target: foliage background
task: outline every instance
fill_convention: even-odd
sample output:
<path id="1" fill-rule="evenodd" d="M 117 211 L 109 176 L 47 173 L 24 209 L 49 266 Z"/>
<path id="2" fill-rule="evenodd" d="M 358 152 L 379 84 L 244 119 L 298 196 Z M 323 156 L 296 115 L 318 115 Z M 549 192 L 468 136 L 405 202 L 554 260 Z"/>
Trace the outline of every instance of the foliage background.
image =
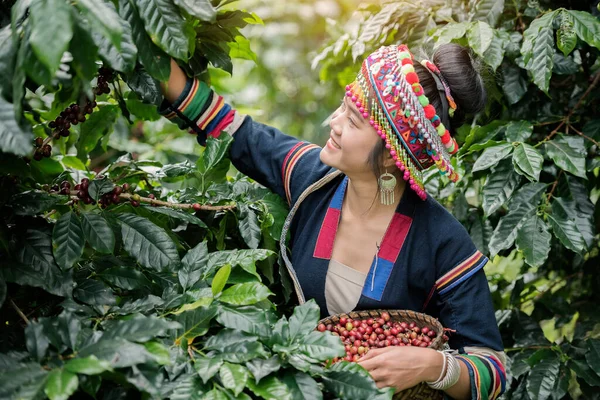
<path id="1" fill-rule="evenodd" d="M 598 298 L 600 167 L 599 146 L 600 19 L 596 1 L 457 0 L 363 4 L 353 1 L 315 1 L 279 2 L 248 0 L 224 6 L 219 11 L 246 9 L 257 14 L 243 30 L 252 50 L 243 39 L 219 52 L 199 40 L 204 33 L 216 39 L 215 31 L 196 30 L 196 49 L 213 63 L 205 73 L 206 60 L 193 59 L 189 63 L 236 107 L 293 135 L 321 144 L 328 129 L 322 125 L 340 100 L 343 86 L 352 80 L 362 57 L 381 45 L 402 42 L 429 55 L 438 44 L 452 41 L 471 47 L 480 62 L 491 99 L 487 110 L 456 131 L 461 148 L 457 164 L 464 178 L 455 186 L 432 174 L 427 189 L 467 227 L 479 249 L 493 257 L 487 272 L 509 361 L 508 399 L 600 398 L 600 317 L 595 308 Z M 94 127 L 75 129 L 69 139 L 56 144 L 52 158 L 28 165 L 7 153 L 26 154 L 28 145 L 7 133 L 7 122 L 13 113 L 23 135 L 46 137 L 48 121 L 94 82 L 82 63 L 71 76 L 68 61 L 54 62 L 35 47 L 35 12 L 19 33 L 19 43 L 32 43 L 15 48 L 12 59 L 42 68 L 24 68 L 22 74 L 0 61 L 2 86 L 0 139 L 2 143 L 2 251 L 9 261 L 2 269 L 2 345 L 5 383 L 21 375 L 31 378 L 19 382 L 26 390 L 16 394 L 5 389 L 3 395 L 23 398 L 60 397 L 70 393 L 94 392 L 97 397 L 124 396 L 128 390 L 139 390 L 153 397 L 172 396 L 175 385 L 231 398 L 239 388 L 223 383 L 224 370 L 207 383 L 199 381 L 186 358 L 187 351 L 202 352 L 207 343 L 202 334 L 177 348 L 171 330 L 179 318 L 167 315 L 188 304 L 197 306 L 182 313 L 199 322 L 213 311 L 205 298 L 214 298 L 212 288 L 182 279 L 178 266 L 157 272 L 146 266 L 121 239 L 123 215 L 139 215 L 169 235 L 180 257 L 207 242 L 207 256 L 188 268 L 211 283 L 218 267 L 233 267 L 227 285 L 257 284 L 243 305 L 210 300 L 217 307 L 264 307 L 279 314 L 292 311 L 284 304 L 290 288 L 282 292 L 275 256 L 258 252 L 241 263 L 237 253 L 219 253 L 238 248 L 276 250 L 278 223 L 286 212 L 279 201 L 236 174 L 222 157 L 227 143 L 214 143 L 209 160 L 219 161 L 205 165 L 206 156 L 192 138 L 159 118 L 154 111 L 157 87 L 131 58 L 115 56 L 101 39 L 93 38 L 101 58 L 121 72 L 120 89 L 125 108 L 119 107 L 119 95 L 102 96 Z M 133 183 L 138 193 L 180 203 L 237 204 L 237 211 L 190 214 L 147 207 L 135 209 L 126 203 L 104 211 L 89 206 L 75 214 L 102 216 L 115 234 L 112 255 L 103 256 L 91 238 L 72 269 L 52 248 L 52 229 L 70 213 L 63 196 L 47 195 L 43 188 L 65 178 L 76 181 L 100 171 L 112 181 Z M 73 350 L 103 342 L 120 321 L 147 318 L 136 326 L 153 327 L 146 336 L 131 336 L 108 356 L 142 344 L 150 354 L 128 366 L 91 362 L 99 373 L 79 375 L 78 386 L 64 365 Z M 313 389 L 337 392 L 327 372 L 315 369 L 315 358 L 283 362 L 265 384 L 281 397 L 293 396 L 294 381 L 308 381 Z M 271 340 L 276 332 L 258 332 L 249 327 L 247 334 L 259 337 L 265 352 L 281 361 L 301 345 L 286 337 L 284 350 Z M 6 60 L 8 13 L 2 13 L 0 60 Z M 256 375 L 243 360 L 227 359 L 240 376 Z M 235 327 L 213 319 L 209 336 Z M 163 36 L 159 48 L 185 63 Z M 12 303 L 37 322 L 26 327 Z M 60 329 L 64 323 L 86 334 L 73 336 Z M 101 24 L 88 29 L 105 34 L 115 27 Z M 12 7 L 13 14 L 31 3 L 22 0 Z M 250 384 L 240 390 L 257 395 L 260 390 Z M 54 77 L 38 74 L 52 64 Z M 140 299 L 157 301 L 138 309 Z M 24 96 L 25 114 L 21 113 L 19 96 Z M 359 390 L 374 390 L 365 380 Z M 159 233 L 153 226 L 141 236 Z M 266 289 L 278 295 L 266 301 Z M 160 67 L 148 72 L 159 79 Z M 99 348 L 90 353 L 103 361 Z M 222 52 L 235 56 L 231 65 Z M 162 366 L 168 353 L 172 366 Z M 85 2 L 77 9 L 86 16 Z M 118 10 L 128 2 L 115 2 Z M 75 282 L 71 291 L 64 282 Z"/>

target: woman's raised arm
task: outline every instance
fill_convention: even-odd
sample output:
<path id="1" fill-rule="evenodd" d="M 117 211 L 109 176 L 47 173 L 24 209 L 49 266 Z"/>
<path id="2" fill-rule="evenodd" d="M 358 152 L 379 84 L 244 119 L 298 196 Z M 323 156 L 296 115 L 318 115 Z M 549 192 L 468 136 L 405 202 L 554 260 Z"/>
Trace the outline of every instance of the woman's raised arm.
<path id="1" fill-rule="evenodd" d="M 216 93 L 201 80 L 189 78 L 175 61 L 171 59 L 171 71 L 168 83 L 161 86 L 165 99 L 159 110 L 161 114 L 176 124 L 182 129 L 187 129 L 196 136 L 199 143 L 204 146 L 208 137 L 219 137 L 223 132 L 231 135 L 234 139 L 229 155 L 234 166 L 241 172 L 265 186 L 285 199 L 290 204 L 294 203 L 304 189 L 325 175 L 331 169 L 319 161 L 319 147 L 284 134 L 275 128 L 254 121 L 249 117 L 240 113 L 224 101 L 223 97 Z"/>

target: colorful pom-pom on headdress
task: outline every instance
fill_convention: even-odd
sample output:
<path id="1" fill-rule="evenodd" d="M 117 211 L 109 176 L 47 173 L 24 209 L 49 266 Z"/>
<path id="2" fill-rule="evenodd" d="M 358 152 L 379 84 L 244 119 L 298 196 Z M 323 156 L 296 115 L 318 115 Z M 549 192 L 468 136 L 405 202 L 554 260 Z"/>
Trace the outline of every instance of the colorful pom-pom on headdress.
<path id="1" fill-rule="evenodd" d="M 451 165 L 451 157 L 458 149 L 457 143 L 446 128 L 425 94 L 414 68 L 414 58 L 405 44 L 382 47 L 367 57 L 355 81 L 346 86 L 346 96 L 350 97 L 364 117 L 381 137 L 399 169 L 403 172 L 403 177 L 414 191 L 424 200 L 427 196 L 423 184 L 423 171 L 435 164 L 442 174 L 455 182 L 460 178 Z M 453 99 L 450 107 L 456 106 Z"/>

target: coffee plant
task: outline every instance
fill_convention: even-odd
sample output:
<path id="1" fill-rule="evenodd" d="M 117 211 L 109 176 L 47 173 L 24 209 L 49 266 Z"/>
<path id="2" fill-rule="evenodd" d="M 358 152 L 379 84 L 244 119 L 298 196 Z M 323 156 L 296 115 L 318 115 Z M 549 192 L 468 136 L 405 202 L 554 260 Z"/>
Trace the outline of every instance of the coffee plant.
<path id="1" fill-rule="evenodd" d="M 600 23 L 597 2 L 497 0 L 458 1 L 385 2 L 381 5 L 364 7 L 351 30 L 340 23 L 335 31 L 339 32 L 314 60 L 322 79 L 343 85 L 351 79 L 358 60 L 380 45 L 403 42 L 430 54 L 435 47 L 451 41 L 469 47 L 481 64 L 489 95 L 489 107 L 471 123 L 457 129 L 458 142 L 462 145 L 456 165 L 464 174 L 457 186 L 431 176 L 428 182 L 429 193 L 444 203 L 467 228 L 481 251 L 496 257 L 486 268 L 508 357 L 509 386 L 505 397 L 512 399 L 600 398 L 600 316 L 596 308 L 600 286 L 597 271 L 600 261 L 598 241 L 600 174 Z"/>
<path id="2" fill-rule="evenodd" d="M 379 390 L 367 372 L 355 363 L 331 361 L 346 354 L 342 341 L 332 333 L 318 331 L 319 307 L 312 301 L 294 308 L 290 279 L 277 262 L 277 244 L 288 208 L 280 198 L 244 177 L 232 172 L 227 153 L 232 139 L 226 135 L 210 140 L 200 154 L 171 163 L 139 157 L 142 122 L 158 120 L 157 107 L 163 101 L 159 85 L 169 78 L 171 57 L 190 73 L 209 81 L 208 65 L 232 73 L 232 57 L 251 59 L 256 58 L 240 30 L 248 24 L 263 23 L 256 14 L 233 8 L 230 1 L 148 0 L 74 0 L 20 0 L 3 2 L 0 30 L 0 244 L 0 302 L 3 317 L 0 338 L 0 398 L 14 399 L 119 398 L 224 399 L 391 398 L 392 390 Z M 131 133 L 134 150 L 112 157 L 122 132 Z"/>

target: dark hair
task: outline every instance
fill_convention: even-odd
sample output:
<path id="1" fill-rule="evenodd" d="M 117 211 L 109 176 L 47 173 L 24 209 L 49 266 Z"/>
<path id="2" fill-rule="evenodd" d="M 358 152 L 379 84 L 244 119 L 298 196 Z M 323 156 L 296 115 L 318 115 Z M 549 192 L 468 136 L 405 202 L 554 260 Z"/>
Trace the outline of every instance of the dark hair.
<path id="1" fill-rule="evenodd" d="M 479 72 L 480 66 L 473 59 L 468 49 L 456 44 L 443 44 L 436 50 L 431 61 L 437 66 L 450 88 L 451 93 L 457 105 L 457 109 L 451 119 L 447 113 L 440 116 L 443 124 L 448 127 L 452 136 L 454 136 L 454 130 L 462 125 L 467 115 L 479 112 L 485 107 L 487 96 L 483 81 Z M 440 114 L 442 109 L 441 95 L 437 88 L 435 80 L 427 69 L 415 60 L 414 67 L 424 91 L 430 102 Z M 377 178 L 383 173 L 382 167 L 385 146 L 383 141 L 378 141 L 368 157 L 368 162 Z"/>

